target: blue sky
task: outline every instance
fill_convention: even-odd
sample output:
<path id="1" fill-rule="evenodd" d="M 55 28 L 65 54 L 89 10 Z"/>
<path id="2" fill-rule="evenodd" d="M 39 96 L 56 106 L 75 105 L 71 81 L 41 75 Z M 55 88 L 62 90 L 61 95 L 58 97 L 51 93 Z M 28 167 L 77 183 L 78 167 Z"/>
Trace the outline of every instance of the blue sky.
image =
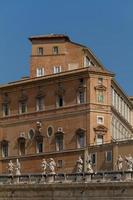
<path id="1" fill-rule="evenodd" d="M 105 67 L 116 74 L 116 78 L 118 82 L 129 95 L 133 95 L 133 22 L 133 0 L 61 0 L 0 0 L 0 71 L 1 69 L 0 78 L 0 84 L 19 79 L 25 75 L 29 75 L 29 64 L 31 49 L 31 45 L 27 38 L 31 35 L 41 34 L 56 33 L 68 34 L 73 41 L 84 44 L 90 48 L 101 61 Z"/>

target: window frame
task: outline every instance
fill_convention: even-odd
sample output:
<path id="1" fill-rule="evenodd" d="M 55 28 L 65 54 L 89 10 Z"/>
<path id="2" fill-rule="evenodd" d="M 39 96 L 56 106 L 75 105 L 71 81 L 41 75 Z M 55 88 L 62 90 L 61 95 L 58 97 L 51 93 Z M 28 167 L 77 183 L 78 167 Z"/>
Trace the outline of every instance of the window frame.
<path id="1" fill-rule="evenodd" d="M 26 100 L 24 101 L 20 101 L 19 104 L 19 114 L 23 114 L 27 113 L 27 109 L 28 111 L 27 106 L 27 101 Z M 23 113 L 23 107 L 25 111 Z M 22 106 L 25 105 L 25 108 Z"/>
<path id="2" fill-rule="evenodd" d="M 5 141 L 1 143 L 1 154 L 2 158 L 7 158 L 9 155 L 9 146 L 8 141 Z M 6 148 L 5 149 L 5 147 L 6 147 Z M 6 151 L 5 152 L 5 150 L 6 150 Z"/>
<path id="3" fill-rule="evenodd" d="M 37 50 L 37 55 L 40 56 L 44 55 L 44 51 L 43 47 L 38 47 Z"/>
<path id="4" fill-rule="evenodd" d="M 45 75 L 44 67 L 37 67 L 36 70 L 36 77 L 41 77 Z"/>
<path id="5" fill-rule="evenodd" d="M 10 116 L 10 108 L 9 103 L 3 103 L 2 106 L 3 117 Z M 7 107 L 5 107 L 6 105 Z M 6 108 L 6 110 L 4 109 Z M 7 115 L 6 113 L 7 111 Z"/>
<path id="6" fill-rule="evenodd" d="M 56 144 L 55 146 L 56 146 L 56 151 L 60 152 L 64 150 L 64 134 L 61 132 L 60 133 L 56 133 L 56 135 L 55 135 L 55 144 Z M 60 143 L 61 140 L 61 143 Z M 58 140 L 58 139 L 60 139 Z M 59 142 L 58 141 L 59 141 Z"/>
<path id="7" fill-rule="evenodd" d="M 86 147 L 85 146 L 85 132 L 83 131 L 77 131 L 76 135 L 77 133 L 77 140 L 76 138 L 77 142 L 77 147 L 78 149 Z M 81 140 L 80 141 L 81 137 L 81 135 L 83 139 Z M 81 145 L 81 143 L 82 143 L 82 144 Z"/>
<path id="8" fill-rule="evenodd" d="M 44 104 L 44 97 L 37 97 L 36 100 L 36 111 L 43 111 L 45 107 Z M 41 108 L 41 109 L 40 110 L 40 108 Z"/>
<path id="9" fill-rule="evenodd" d="M 109 150 L 105 152 L 105 161 L 109 163 L 112 162 L 113 158 L 112 156 L 113 156 L 112 152 L 113 151 Z M 111 155 L 111 159 L 108 160 L 107 157 L 108 159 L 108 153 L 112 153 L 109 155 Z"/>
<path id="10" fill-rule="evenodd" d="M 59 53 L 59 47 L 57 46 L 53 46 L 52 51 L 53 56 L 54 55 L 58 55 Z"/>
<path id="11" fill-rule="evenodd" d="M 97 124 L 102 125 L 104 124 L 104 116 L 97 116 Z M 100 124 L 99 119 L 100 117 L 102 120 L 102 122 Z"/>

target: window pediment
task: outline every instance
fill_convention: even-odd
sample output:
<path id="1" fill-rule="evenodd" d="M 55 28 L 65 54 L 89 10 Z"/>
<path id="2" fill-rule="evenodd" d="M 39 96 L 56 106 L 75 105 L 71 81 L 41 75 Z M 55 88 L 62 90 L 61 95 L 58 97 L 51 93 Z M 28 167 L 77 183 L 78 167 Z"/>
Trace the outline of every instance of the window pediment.
<path id="1" fill-rule="evenodd" d="M 95 85 L 95 90 L 102 90 L 106 91 L 106 87 L 103 85 L 97 85 L 96 87 Z"/>
<path id="2" fill-rule="evenodd" d="M 76 134 L 80 135 L 78 134 L 84 134 L 86 130 L 82 128 L 78 128 L 76 131 Z"/>
<path id="3" fill-rule="evenodd" d="M 98 125 L 98 126 L 94 128 L 94 131 L 98 133 L 103 133 L 107 132 L 108 129 L 103 125 Z"/>
<path id="4" fill-rule="evenodd" d="M 4 139 L 1 141 L 0 142 L 3 146 L 4 145 L 9 143 L 10 142 Z"/>

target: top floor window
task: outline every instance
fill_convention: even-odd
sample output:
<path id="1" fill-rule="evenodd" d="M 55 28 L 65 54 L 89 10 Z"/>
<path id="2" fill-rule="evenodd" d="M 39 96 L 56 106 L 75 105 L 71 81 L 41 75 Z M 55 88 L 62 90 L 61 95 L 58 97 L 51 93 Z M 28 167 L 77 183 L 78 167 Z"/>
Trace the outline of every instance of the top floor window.
<path id="1" fill-rule="evenodd" d="M 53 49 L 53 54 L 58 54 L 59 53 L 59 49 L 58 46 L 54 46 Z"/>
<path id="2" fill-rule="evenodd" d="M 62 72 L 61 71 L 61 66 L 54 66 L 53 70 L 54 74 Z"/>
<path id="3" fill-rule="evenodd" d="M 37 55 L 43 55 L 43 48 L 42 47 L 38 47 L 37 50 Z"/>
<path id="4" fill-rule="evenodd" d="M 8 103 L 4 103 L 6 104 L 3 104 L 3 116 L 9 116 L 10 114 L 9 104 Z"/>
<path id="5" fill-rule="evenodd" d="M 36 75 L 37 77 L 44 76 L 44 68 L 40 67 L 41 68 L 37 68 L 36 71 Z"/>

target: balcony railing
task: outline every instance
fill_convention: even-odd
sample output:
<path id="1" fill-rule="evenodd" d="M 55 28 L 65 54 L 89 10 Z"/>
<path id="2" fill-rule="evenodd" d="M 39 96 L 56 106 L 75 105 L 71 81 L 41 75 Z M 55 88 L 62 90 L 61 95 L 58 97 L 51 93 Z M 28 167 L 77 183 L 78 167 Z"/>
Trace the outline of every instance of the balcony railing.
<path id="1" fill-rule="evenodd" d="M 89 173 L 82 173 L 64 174 L 66 173 L 60 174 L 23 174 L 18 176 L 14 175 L 5 175 L 7 174 L 0 175 L 0 185 L 7 184 L 43 184 L 56 183 L 60 183 L 85 182 L 91 182 L 95 183 L 100 182 L 116 182 L 122 181 L 126 182 L 133 181 L 133 172 L 127 171 L 113 171 L 109 172 L 105 172 Z"/>

